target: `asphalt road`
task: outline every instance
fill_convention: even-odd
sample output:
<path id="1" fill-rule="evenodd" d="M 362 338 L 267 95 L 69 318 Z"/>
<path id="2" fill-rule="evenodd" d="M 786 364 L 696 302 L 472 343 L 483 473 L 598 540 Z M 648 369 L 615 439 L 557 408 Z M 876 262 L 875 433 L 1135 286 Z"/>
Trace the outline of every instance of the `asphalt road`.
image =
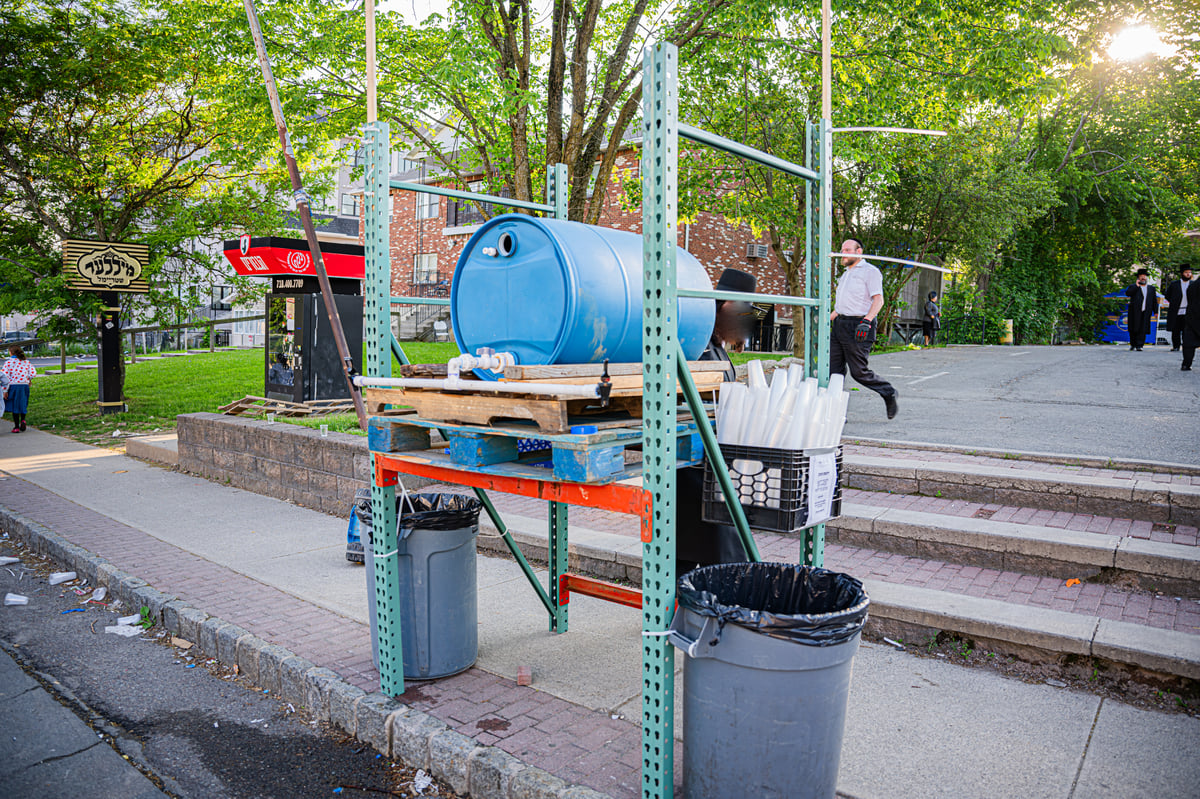
<path id="1" fill-rule="evenodd" d="M 22 564 L 0 567 L 0 597 L 10 592 L 29 597 L 27 606 L 0 606 L 0 726 L 0 783 L 4 799 L 39 799 L 43 797 L 162 796 L 202 799 L 329 797 L 363 797 L 411 793 L 412 770 L 396 767 L 362 744 L 336 736 L 304 718 L 291 706 L 238 681 L 230 672 L 170 644 L 170 636 L 160 637 L 158 628 L 129 639 L 103 630 L 136 609 L 85 605 L 72 584 L 48 585 L 46 564 L 8 542 L 0 540 L 0 555 L 21 555 Z M 426 797 L 453 795 L 436 783 L 423 791 Z M 6 653 L 22 668 L 25 675 L 6 662 Z"/>
<path id="2" fill-rule="evenodd" d="M 1181 372 L 1181 354 L 1160 346 L 1133 353 L 1122 345 L 1025 347 L 1000 346 L 939 348 L 871 356 L 870 367 L 900 390 L 900 412 L 894 420 L 887 420 L 881 398 L 849 379 L 852 393 L 845 436 L 934 443 L 1013 451 L 1084 455 L 1200 465 L 1200 371 Z"/>

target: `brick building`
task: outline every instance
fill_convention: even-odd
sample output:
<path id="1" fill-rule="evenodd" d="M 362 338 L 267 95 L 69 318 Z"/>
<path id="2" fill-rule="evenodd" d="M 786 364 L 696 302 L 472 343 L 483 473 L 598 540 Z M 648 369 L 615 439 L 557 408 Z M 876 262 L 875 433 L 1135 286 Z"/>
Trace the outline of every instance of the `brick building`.
<path id="1" fill-rule="evenodd" d="M 471 203 L 419 192 L 393 190 L 390 241 L 392 272 L 392 292 L 394 296 L 447 296 L 457 260 L 466 241 L 485 219 Z M 705 266 L 714 285 L 725 268 L 731 267 L 755 274 L 759 293 L 786 294 L 786 278 L 765 237 L 756 237 L 748 225 L 732 226 L 717 214 L 701 213 L 694 223 L 681 225 L 678 242 Z M 623 209 L 621 181 L 639 176 L 639 153 L 631 148 L 618 155 L 599 221 L 602 226 L 641 234 L 641 213 L 639 208 Z M 419 306 L 410 306 L 401 313 L 401 338 L 420 334 L 422 324 L 430 326 L 433 315 Z M 791 306 L 775 306 L 767 321 L 785 328 L 791 325 Z M 411 182 L 426 182 L 420 167 L 395 175 L 395 179 Z M 763 341 L 763 349 L 791 347 L 785 331 L 772 342 Z M 495 208 L 491 214 L 506 212 L 504 208 Z M 415 319 L 422 319 L 416 324 L 407 324 Z"/>

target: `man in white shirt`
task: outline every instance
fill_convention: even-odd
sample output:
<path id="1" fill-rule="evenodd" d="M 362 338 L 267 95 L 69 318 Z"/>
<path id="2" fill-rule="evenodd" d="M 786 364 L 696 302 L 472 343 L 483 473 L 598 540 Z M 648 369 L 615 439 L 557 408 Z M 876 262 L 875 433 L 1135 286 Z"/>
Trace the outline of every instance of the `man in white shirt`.
<path id="1" fill-rule="evenodd" d="M 1169 284 L 1164 295 L 1168 302 L 1167 328 L 1171 331 L 1172 352 L 1180 351 L 1187 310 L 1187 290 L 1193 278 L 1193 267 L 1189 264 L 1185 264 L 1180 267 L 1180 279 L 1174 281 Z"/>
<path id="2" fill-rule="evenodd" d="M 868 356 L 876 337 L 876 318 L 883 305 L 882 275 L 878 269 L 861 258 L 862 248 L 857 240 L 849 239 L 843 243 L 841 250 L 846 268 L 837 283 L 834 310 L 831 314 L 832 326 L 830 349 L 830 374 L 845 374 L 848 366 L 851 375 L 857 382 L 879 394 L 885 400 L 887 419 L 894 418 L 898 410 L 898 393 L 894 387 L 871 371 L 868 366 Z"/>

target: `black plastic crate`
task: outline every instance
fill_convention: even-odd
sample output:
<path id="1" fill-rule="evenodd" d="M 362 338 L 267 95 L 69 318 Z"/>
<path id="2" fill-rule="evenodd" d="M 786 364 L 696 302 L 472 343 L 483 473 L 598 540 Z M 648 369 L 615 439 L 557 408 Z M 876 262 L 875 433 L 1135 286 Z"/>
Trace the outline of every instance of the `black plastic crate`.
<path id="1" fill-rule="evenodd" d="M 722 444 L 721 449 L 733 486 L 739 497 L 749 526 L 754 529 L 784 533 L 788 533 L 808 527 L 808 488 L 810 476 L 810 456 L 835 451 L 835 483 L 830 519 L 840 516 L 841 497 L 842 449 L 788 450 Z M 709 522 L 729 524 L 733 522 L 718 480 L 706 460 L 703 493 L 702 519 Z"/>

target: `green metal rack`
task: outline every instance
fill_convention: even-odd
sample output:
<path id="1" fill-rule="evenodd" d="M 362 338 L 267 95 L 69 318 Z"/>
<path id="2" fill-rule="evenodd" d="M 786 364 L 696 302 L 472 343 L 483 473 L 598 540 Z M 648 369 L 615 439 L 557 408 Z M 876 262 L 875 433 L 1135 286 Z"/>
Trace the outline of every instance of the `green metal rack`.
<path id="1" fill-rule="evenodd" d="M 746 299 L 745 295 L 677 289 L 676 274 L 678 157 L 680 136 L 818 183 L 817 203 L 810 192 L 807 213 L 809 264 L 817 254 L 819 265 L 815 295 L 811 279 L 806 282 L 806 298 L 772 297 L 773 302 L 804 307 L 806 332 L 812 331 L 810 312 L 816 311 L 816 337 L 806 336 L 806 370 L 824 386 L 828 384 L 830 285 L 830 253 L 829 182 L 830 121 L 810 127 L 809 165 L 799 166 L 678 122 L 678 56 L 676 46 L 666 43 L 648 47 L 643 54 L 643 142 L 642 167 L 644 263 L 644 353 L 643 418 L 644 488 L 653 493 L 652 537 L 643 547 L 643 746 L 642 797 L 657 799 L 673 795 L 674 650 L 658 633 L 670 625 L 675 599 L 674 437 L 667 434 L 674 427 L 678 351 L 676 309 L 677 297 L 710 297 L 718 299 Z M 819 566 L 823 561 L 824 525 L 808 529 L 804 544 L 804 562 Z M 689 404 L 695 400 L 685 381 Z"/>
<path id="2" fill-rule="evenodd" d="M 673 796 L 674 651 L 662 635 L 672 620 L 676 594 L 675 529 L 677 390 L 680 386 L 695 419 L 705 414 L 677 340 L 677 299 L 683 297 L 742 300 L 759 299 L 802 308 L 806 371 L 824 386 L 828 384 L 831 228 L 829 162 L 832 129 L 828 119 L 808 124 L 805 165 L 794 164 L 682 123 L 678 119 L 678 54 L 674 44 L 648 46 L 643 54 L 643 145 L 641 171 L 643 184 L 643 492 L 651 502 L 643 520 L 642 608 L 643 612 L 642 795 L 648 799 Z M 676 278 L 678 156 L 680 137 L 807 179 L 806 297 L 787 297 L 679 289 Z M 388 197 L 392 189 L 419 191 L 540 211 L 566 219 L 566 166 L 559 164 L 548 170 L 545 205 L 430 186 L 390 181 L 387 174 L 390 152 L 387 123 L 372 123 L 363 130 L 367 161 L 365 180 L 367 363 L 368 376 L 390 376 L 393 344 L 390 328 L 390 303 L 413 299 L 389 296 L 390 267 L 387 224 Z M 379 640 L 381 691 L 394 696 L 404 691 L 395 552 L 395 489 L 378 476 L 371 492 L 377 532 L 373 539 Z M 710 428 L 700 424 L 706 454 L 721 482 L 735 523 L 755 560 L 758 555 Z M 567 555 L 567 504 L 550 501 L 550 559 L 565 562 Z M 824 525 L 805 531 L 803 562 L 819 567 L 823 563 Z M 559 609 L 557 580 L 551 580 L 548 594 L 539 597 L 550 613 L 550 630 L 567 631 L 566 607 Z M 377 475 L 385 474 L 388 456 L 372 451 L 372 467 Z M 505 528 L 480 490 L 479 494 L 501 530 Z"/>

